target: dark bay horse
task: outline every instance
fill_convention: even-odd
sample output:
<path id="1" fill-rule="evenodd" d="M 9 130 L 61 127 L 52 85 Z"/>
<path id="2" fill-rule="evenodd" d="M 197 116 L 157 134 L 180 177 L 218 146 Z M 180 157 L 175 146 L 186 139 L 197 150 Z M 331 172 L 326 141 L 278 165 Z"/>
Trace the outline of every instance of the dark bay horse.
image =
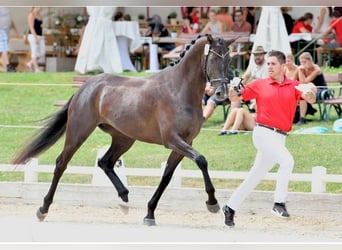
<path id="1" fill-rule="evenodd" d="M 137 140 L 145 142 L 163 145 L 172 151 L 167 160 L 167 164 L 159 185 L 148 204 L 148 208 L 144 223 L 148 225 L 155 225 L 155 217 L 154 212 L 163 193 L 170 181 L 177 165 L 185 156 L 194 161 L 202 172 L 208 199 L 206 203 L 209 211 L 217 212 L 219 207 L 215 194 L 215 190 L 208 173 L 208 164 L 206 158 L 191 146 L 194 139 L 198 134 L 203 122 L 201 102 L 205 87 L 208 82 L 215 88 L 227 84 L 227 75 L 230 59 L 229 52 L 229 46 L 235 39 L 227 41 L 221 38 L 205 35 L 194 40 L 177 64 L 168 67 L 153 76 L 142 78 L 125 77 L 108 74 L 100 74 L 89 79 L 69 100 L 62 109 L 48 119 L 45 126 L 20 153 L 15 156 L 13 163 L 20 164 L 40 154 L 52 146 L 65 133 L 65 141 L 63 150 L 56 160 L 56 165 L 51 185 L 42 205 L 37 212 L 38 219 L 42 221 L 46 216 L 53 199 L 58 183 L 69 162 L 74 154 L 97 127 L 112 136 L 111 146 L 98 163 L 113 184 L 122 200 L 128 203 L 128 190 L 120 180 L 114 171 L 114 164 Z"/>

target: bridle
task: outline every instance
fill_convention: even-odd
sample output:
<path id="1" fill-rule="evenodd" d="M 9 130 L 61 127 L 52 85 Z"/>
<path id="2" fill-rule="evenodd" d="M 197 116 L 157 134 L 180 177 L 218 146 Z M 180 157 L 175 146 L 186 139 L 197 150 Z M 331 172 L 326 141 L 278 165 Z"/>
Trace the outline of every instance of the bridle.
<path id="1" fill-rule="evenodd" d="M 207 71 L 208 63 L 208 58 L 210 53 L 212 53 L 220 58 L 224 61 L 224 60 L 227 55 L 228 57 L 230 52 L 229 50 L 224 54 L 220 54 L 212 49 L 211 48 L 210 44 L 206 44 L 204 48 L 204 54 L 205 58 L 204 63 L 204 72 L 206 79 L 206 81 L 208 84 L 209 82 L 212 87 L 212 83 L 215 82 L 219 81 L 223 83 L 221 84 L 228 83 L 228 78 L 226 77 L 222 78 L 218 78 L 210 79 L 210 77 L 208 74 L 208 69 Z"/>
<path id="2" fill-rule="evenodd" d="M 229 56 L 230 52 L 229 50 L 225 53 L 220 54 L 216 51 L 212 49 L 210 44 L 206 43 L 204 49 L 204 57 L 205 55 L 204 64 L 204 72 L 206 79 L 207 84 L 209 84 L 212 88 L 213 84 L 212 83 L 217 81 L 221 82 L 221 86 L 216 88 L 216 93 L 215 91 L 216 98 L 218 101 L 222 101 L 233 96 L 238 95 L 236 96 L 241 96 L 241 88 L 244 88 L 244 84 L 242 82 L 243 79 L 238 77 L 234 77 L 234 78 L 229 84 L 229 80 L 228 77 L 210 79 L 207 68 L 208 66 L 208 58 L 210 53 L 212 53 L 222 59 L 223 63 L 227 56 Z M 229 91 L 228 84 L 233 87 L 237 94 L 229 96 Z"/>

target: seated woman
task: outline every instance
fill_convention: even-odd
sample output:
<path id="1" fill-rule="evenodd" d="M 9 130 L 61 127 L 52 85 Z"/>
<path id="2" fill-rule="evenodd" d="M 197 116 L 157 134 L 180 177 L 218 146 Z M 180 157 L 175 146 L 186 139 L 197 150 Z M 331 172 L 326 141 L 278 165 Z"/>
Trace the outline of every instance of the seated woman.
<path id="1" fill-rule="evenodd" d="M 313 59 L 310 53 L 306 52 L 303 52 L 299 57 L 300 65 L 298 68 L 298 80 L 302 83 L 308 83 L 312 82 L 316 87 L 317 85 L 317 92 L 316 99 L 319 100 L 325 99 L 325 96 L 321 96 L 323 95 L 323 90 L 327 88 L 327 84 L 324 77 L 323 73 L 320 68 L 317 64 L 314 64 Z M 305 118 L 307 111 L 308 107 L 308 103 L 304 100 L 300 100 L 300 119 L 296 124 L 296 125 L 300 125 L 306 123 L 306 118 Z"/>
<path id="2" fill-rule="evenodd" d="M 298 67 L 295 63 L 295 61 L 294 57 L 292 53 L 288 53 L 286 56 L 285 73 L 286 77 L 292 80 L 298 80 Z"/>
<path id="3" fill-rule="evenodd" d="M 225 135 L 235 135 L 240 131 L 251 131 L 254 129 L 255 125 L 255 121 L 256 113 L 252 113 L 248 110 L 244 108 L 240 107 L 241 108 L 233 108 L 229 114 L 222 129 L 218 135 L 220 136 Z M 227 131 L 231 126 L 231 130 Z"/>
<path id="4" fill-rule="evenodd" d="M 292 30 L 292 33 L 296 34 L 297 33 L 312 33 L 313 29 L 313 25 L 312 27 L 314 15 L 310 12 L 307 12 L 301 17 L 295 23 Z M 302 38 L 300 40 L 294 41 L 290 43 L 290 45 L 294 54 L 296 54 L 300 51 L 306 48 L 305 51 L 309 51 L 314 57 L 315 55 L 315 44 Z"/>
<path id="5" fill-rule="evenodd" d="M 218 20 L 217 16 L 217 12 L 214 10 L 210 10 L 209 15 L 209 20 L 207 24 L 205 26 L 201 32 L 202 34 L 210 32 L 213 33 L 222 33 L 224 27 L 222 22 Z"/>
<path id="6" fill-rule="evenodd" d="M 192 20 L 193 19 L 189 16 L 183 16 L 182 23 L 182 34 L 195 34 L 199 28 L 197 23 L 193 23 Z"/>

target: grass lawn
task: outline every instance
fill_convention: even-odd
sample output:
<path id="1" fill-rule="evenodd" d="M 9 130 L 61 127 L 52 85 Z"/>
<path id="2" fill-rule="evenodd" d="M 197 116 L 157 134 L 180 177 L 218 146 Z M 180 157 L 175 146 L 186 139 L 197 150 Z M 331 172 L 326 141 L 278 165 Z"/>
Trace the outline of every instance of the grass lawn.
<path id="1" fill-rule="evenodd" d="M 55 101 L 68 99 L 78 89 L 71 87 L 72 78 L 75 73 L 68 72 L 66 73 L 47 73 L 35 74 L 31 73 L 1 74 L 1 83 L 12 83 L 14 84 L 0 84 L 0 149 L 0 164 L 8 164 L 14 155 L 37 130 L 29 126 L 40 126 L 39 120 L 57 111 L 59 107 L 52 106 Z M 233 136 L 216 136 L 223 122 L 223 116 L 222 107 L 219 106 L 212 117 L 204 124 L 203 128 L 193 144 L 194 148 L 206 157 L 209 163 L 210 170 L 248 171 L 253 163 L 256 151 L 253 145 L 250 133 Z M 329 174 L 342 174 L 340 155 L 339 151 L 342 147 L 342 142 L 340 134 L 335 133 L 331 130 L 333 122 L 336 118 L 336 114 L 333 110 L 330 122 L 320 122 L 317 114 L 312 117 L 313 121 L 299 128 L 318 126 L 328 127 L 329 133 L 322 135 L 314 135 L 292 134 L 287 138 L 287 145 L 295 159 L 295 173 L 309 173 L 314 166 L 326 166 Z M 161 146 L 137 142 L 124 156 L 126 167 L 137 167 L 160 168 L 161 162 L 166 160 L 170 151 Z M 99 148 L 109 145 L 110 137 L 97 129 L 76 154 L 69 165 L 86 166 L 94 166 L 96 154 Z M 63 146 L 63 140 L 59 140 L 57 144 L 44 153 L 39 158 L 39 163 L 53 165 Z M 216 188 L 234 188 L 241 182 L 236 180 L 213 180 Z M 155 185 L 159 182 L 159 178 L 140 178 L 129 177 L 138 185 Z M 65 175 L 62 181 L 67 182 L 89 183 L 91 178 Z M 290 185 L 290 191 L 310 191 L 310 184 L 297 182 Z M 0 181 L 9 180 L 22 180 L 22 175 L 15 173 L 0 173 Z M 203 180 L 185 179 L 183 182 L 184 186 L 203 187 Z M 272 190 L 275 182 L 265 181 L 257 187 L 262 190 Z M 328 184 L 328 192 L 342 192 L 342 184 Z M 185 158 L 182 164 L 184 169 L 197 169 L 196 164 Z M 39 177 L 41 181 L 50 181 L 52 176 L 45 174 Z M 341 69 L 326 69 L 326 72 L 331 73 L 341 72 Z M 33 86 L 28 83 L 46 83 L 46 85 Z M 137 76 L 145 76 L 147 73 L 138 73 Z M 10 127 L 8 126 L 26 126 L 24 127 Z M 14 83 L 23 83 L 18 86 Z M 293 131 L 298 128 L 294 126 Z"/>

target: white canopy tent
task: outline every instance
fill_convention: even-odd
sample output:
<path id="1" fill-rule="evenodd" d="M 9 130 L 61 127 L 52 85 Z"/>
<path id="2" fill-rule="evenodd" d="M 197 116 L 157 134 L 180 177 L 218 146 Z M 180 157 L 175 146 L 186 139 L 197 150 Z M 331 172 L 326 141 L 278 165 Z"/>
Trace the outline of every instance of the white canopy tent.
<path id="1" fill-rule="evenodd" d="M 280 7 L 263 6 L 258 25 L 253 41 L 253 50 L 258 46 L 262 45 L 265 51 L 276 50 L 280 50 L 286 54 L 291 53 L 291 49 L 289 39 L 286 28 L 284 20 L 281 12 Z M 250 58 L 250 63 L 254 64 L 254 57 L 252 54 Z"/>
<path id="2" fill-rule="evenodd" d="M 274 7 L 266 6 L 262 7 L 262 11 L 254 40 L 253 48 L 257 46 L 262 45 L 266 51 L 275 50 L 280 50 L 286 54 L 291 53 L 291 49 L 287 32 L 284 20 L 281 12 L 280 7 Z"/>

